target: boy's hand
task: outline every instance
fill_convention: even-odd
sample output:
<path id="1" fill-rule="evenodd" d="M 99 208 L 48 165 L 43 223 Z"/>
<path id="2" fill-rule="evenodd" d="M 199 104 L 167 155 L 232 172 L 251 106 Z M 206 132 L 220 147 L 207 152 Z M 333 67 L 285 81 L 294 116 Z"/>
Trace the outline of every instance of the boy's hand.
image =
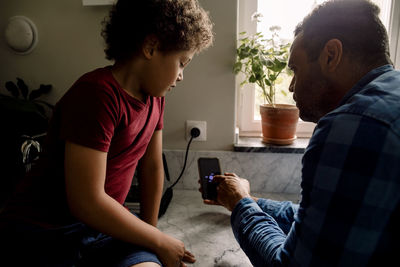
<path id="1" fill-rule="evenodd" d="M 185 262 L 190 263 L 194 263 L 196 260 L 194 255 L 189 251 L 185 250 L 185 254 L 183 258 L 182 259 L 182 266 L 186 266 L 187 265 L 183 263 Z"/>
<path id="2" fill-rule="evenodd" d="M 232 211 L 237 203 L 242 199 L 246 197 L 250 197 L 250 185 L 248 180 L 239 177 L 233 173 L 225 173 L 225 175 L 218 175 L 214 176 L 213 182 L 218 183 L 217 190 L 217 201 L 209 200 L 204 200 L 204 203 L 208 204 L 217 205 L 221 205 L 228 209 L 228 210 Z"/>
<path id="3" fill-rule="evenodd" d="M 160 259 L 163 265 L 167 267 L 184 267 L 187 265 L 183 262 L 193 263 L 196 261 L 195 256 L 190 252 L 185 249 L 183 242 L 168 235 L 164 233 L 164 237 L 161 243 L 161 247 L 155 252 Z"/>

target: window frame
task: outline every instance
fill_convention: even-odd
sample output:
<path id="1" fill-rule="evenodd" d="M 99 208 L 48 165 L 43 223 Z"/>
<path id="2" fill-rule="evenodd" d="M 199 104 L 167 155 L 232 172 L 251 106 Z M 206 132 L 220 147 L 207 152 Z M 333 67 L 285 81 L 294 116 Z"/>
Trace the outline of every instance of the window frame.
<path id="1" fill-rule="evenodd" d="M 237 94 L 238 104 L 238 114 L 237 123 L 239 130 L 239 136 L 261 136 L 261 125 L 260 120 L 254 120 L 253 110 L 255 99 L 255 85 L 251 84 L 239 85 L 244 78 L 244 74 L 238 74 L 236 77 L 236 83 L 238 95 Z M 249 34 L 253 34 L 257 32 L 257 24 L 255 21 L 251 21 L 251 15 L 257 12 L 257 0 L 246 0 L 244 1 L 238 0 L 238 19 L 237 32 L 239 33 L 245 31 Z M 296 136 L 300 138 L 306 138 L 310 137 L 315 126 L 315 124 L 310 122 L 305 122 L 300 119 L 297 126 Z"/>
<path id="2" fill-rule="evenodd" d="M 234 78 L 236 79 L 237 97 L 237 127 L 239 131 L 239 136 L 261 136 L 261 125 L 260 120 L 255 120 L 253 111 L 255 99 L 255 84 L 250 84 L 240 85 L 244 78 L 244 74 L 239 74 Z M 391 0 L 391 5 L 390 13 L 386 10 L 382 10 L 382 12 L 387 12 L 389 17 L 389 40 L 391 57 L 395 66 L 400 68 L 400 1 Z M 238 6 L 237 15 L 238 19 L 237 28 L 238 37 L 239 33 L 244 31 L 249 34 L 253 34 L 257 32 L 257 21 L 251 21 L 251 15 L 257 12 L 257 0 L 238 0 Z M 299 119 L 296 135 L 299 138 L 310 138 L 316 124 L 310 122 L 306 122 Z"/>
<path id="3" fill-rule="evenodd" d="M 390 48 L 391 58 L 394 64 L 396 69 L 400 68 L 400 1 L 392 0 L 391 7 L 389 23 L 389 33 L 388 31 Z"/>

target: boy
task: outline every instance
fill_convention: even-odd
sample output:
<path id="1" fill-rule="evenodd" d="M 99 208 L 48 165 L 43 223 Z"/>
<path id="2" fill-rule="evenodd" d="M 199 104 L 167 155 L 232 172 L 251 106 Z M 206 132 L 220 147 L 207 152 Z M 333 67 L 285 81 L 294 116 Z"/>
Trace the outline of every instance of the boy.
<path id="1" fill-rule="evenodd" d="M 143 1 L 119 0 L 111 11 L 102 33 L 106 43 L 106 57 L 115 61 L 113 66 L 97 69 L 82 76 L 62 98 L 57 104 L 50 125 L 46 146 L 40 162 L 21 184 L 0 217 L 2 251 L 4 255 L 0 257 L 5 263 L 12 256 L 13 266 L 27 264 L 35 266 L 145 266 L 185 266 L 183 261 L 194 262 L 195 258 L 190 252 L 186 251 L 182 242 L 159 231 L 156 227 L 163 182 L 162 138 L 164 95 L 183 79 L 183 70 L 191 60 L 194 54 L 211 45 L 213 38 L 211 22 L 207 14 L 195 0 L 149 0 Z M 141 219 L 130 213 L 123 205 L 137 166 L 141 187 Z"/>

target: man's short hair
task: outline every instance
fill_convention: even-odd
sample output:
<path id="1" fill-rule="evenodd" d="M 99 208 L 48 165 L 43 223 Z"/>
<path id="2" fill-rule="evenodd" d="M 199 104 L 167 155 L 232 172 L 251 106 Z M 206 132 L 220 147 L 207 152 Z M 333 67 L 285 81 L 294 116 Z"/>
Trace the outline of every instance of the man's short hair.
<path id="1" fill-rule="evenodd" d="M 324 3 L 315 8 L 295 29 L 295 36 L 302 32 L 303 34 L 303 45 L 310 61 L 316 60 L 327 41 L 331 39 L 339 39 L 343 45 L 343 52 L 362 64 L 371 65 L 378 64 L 391 64 L 387 31 L 379 18 L 380 10 L 378 6 L 367 0 L 332 0 Z"/>

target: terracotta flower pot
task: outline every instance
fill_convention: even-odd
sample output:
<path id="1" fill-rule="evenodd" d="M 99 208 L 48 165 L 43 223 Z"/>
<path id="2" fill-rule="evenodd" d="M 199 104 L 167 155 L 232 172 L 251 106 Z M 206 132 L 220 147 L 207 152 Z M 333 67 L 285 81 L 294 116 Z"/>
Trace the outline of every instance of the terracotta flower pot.
<path id="1" fill-rule="evenodd" d="M 260 114 L 261 114 L 263 142 L 272 144 L 283 145 L 287 145 L 292 143 L 296 138 L 296 130 L 297 124 L 299 117 L 299 111 L 297 107 L 293 105 L 279 104 L 272 105 L 268 104 L 263 104 L 265 105 L 260 105 Z"/>

